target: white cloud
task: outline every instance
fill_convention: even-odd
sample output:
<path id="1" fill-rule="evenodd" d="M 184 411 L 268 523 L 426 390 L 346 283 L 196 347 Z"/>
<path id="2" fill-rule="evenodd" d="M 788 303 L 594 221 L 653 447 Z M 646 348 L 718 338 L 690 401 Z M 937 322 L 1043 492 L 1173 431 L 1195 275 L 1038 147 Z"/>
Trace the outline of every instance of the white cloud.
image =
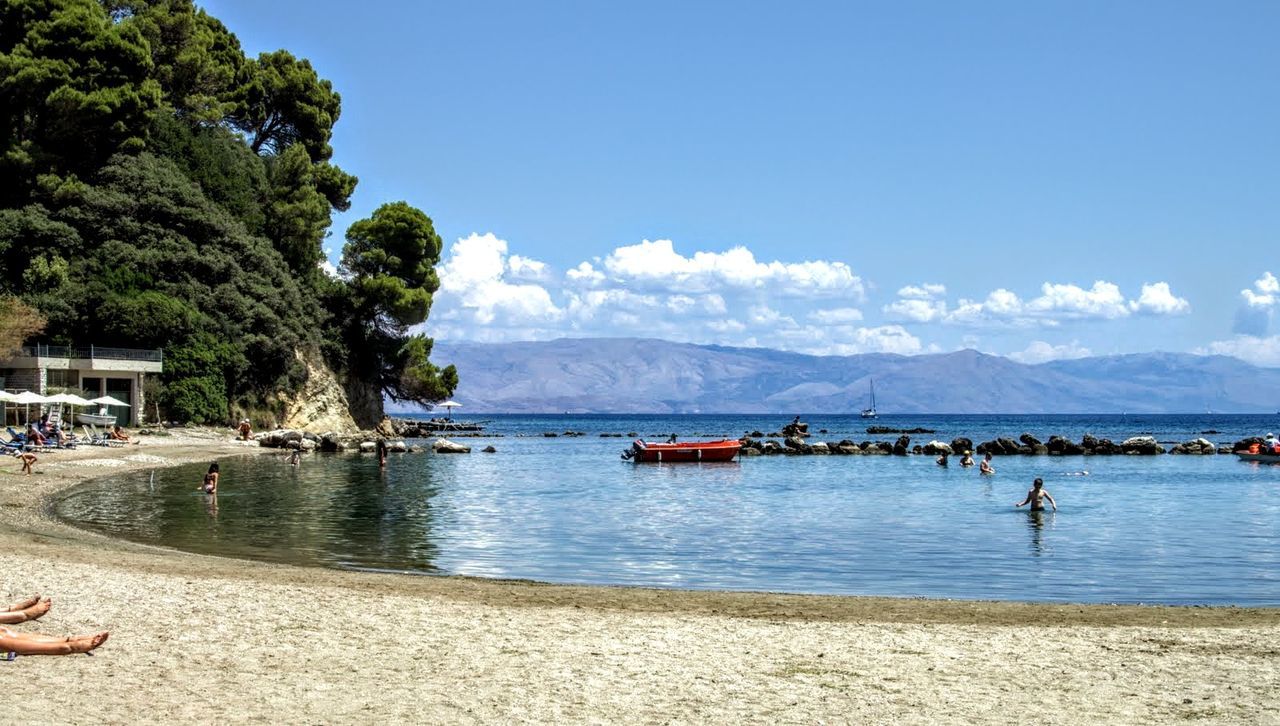
<path id="1" fill-rule="evenodd" d="M 886 325 L 877 327 L 865 328 L 860 328 L 854 331 L 854 339 L 861 350 L 857 352 L 875 352 L 896 353 L 905 355 L 918 353 L 922 351 L 922 345 L 920 339 L 912 335 L 901 326 L 895 325 Z"/>
<path id="2" fill-rule="evenodd" d="M 943 319 L 947 313 L 947 306 L 945 301 L 913 298 L 908 297 L 883 306 L 882 310 L 893 319 L 914 322 L 926 323 Z"/>
<path id="3" fill-rule="evenodd" d="M 1262 277 L 1254 282 L 1253 289 L 1247 289 L 1241 290 L 1241 295 L 1248 307 L 1253 308 L 1269 308 L 1274 306 L 1280 298 L 1280 281 L 1268 270 Z"/>
<path id="4" fill-rule="evenodd" d="M 1129 301 L 1129 308 L 1136 313 L 1158 315 L 1178 315 L 1190 313 L 1190 305 L 1186 299 L 1174 296 L 1167 282 L 1158 282 L 1151 284 L 1143 284 L 1139 298 L 1135 301 Z"/>
<path id="5" fill-rule="evenodd" d="M 1138 300 L 1127 300 L 1115 283 L 1099 280 L 1087 289 L 1073 284 L 1043 283 L 1040 296 L 1025 301 L 1011 290 L 999 288 L 990 292 L 984 300 L 960 298 L 953 308 L 942 297 L 945 293 L 945 286 L 932 284 L 904 287 L 898 291 L 898 299 L 883 306 L 882 310 L 893 320 L 917 323 L 941 322 L 948 324 L 971 326 L 1054 327 L 1067 320 L 1112 320 L 1127 317 L 1132 314 L 1161 315 L 1185 314 L 1191 308 L 1187 301 L 1174 295 L 1167 282 L 1143 283 Z"/>
<path id="6" fill-rule="evenodd" d="M 760 326 L 796 328 L 797 326 L 795 320 L 766 305 L 757 305 L 751 307 L 748 312 L 748 318 L 753 324 Z"/>
<path id="7" fill-rule="evenodd" d="M 513 254 L 507 259 L 507 267 L 513 278 L 517 279 L 535 281 L 546 281 L 550 275 L 546 264 L 537 260 Z"/>
<path id="8" fill-rule="evenodd" d="M 960 299 L 955 309 L 945 314 L 941 320 L 953 324 L 978 326 L 991 323 L 1021 326 L 1037 324 L 1026 312 L 1023 302 L 1014 292 L 1001 288 L 990 292 L 984 301 Z M 1055 321 L 1045 320 L 1040 324 L 1053 325 Z"/>
<path id="9" fill-rule="evenodd" d="M 1235 357 L 1258 366 L 1269 367 L 1280 367 L 1280 336 L 1271 336 L 1267 337 L 1248 335 L 1238 335 L 1231 339 L 1213 342 L 1204 347 L 1193 349 L 1193 353 L 1204 355 L 1222 355 Z"/>
<path id="10" fill-rule="evenodd" d="M 897 294 L 900 298 L 928 300 L 941 297 L 945 295 L 946 289 L 945 285 L 927 283 L 917 286 L 908 285 L 898 290 Z"/>
<path id="11" fill-rule="evenodd" d="M 758 262 L 751 251 L 740 245 L 722 253 L 697 251 L 690 258 L 677 253 L 671 240 L 645 240 L 635 245 L 618 247 L 603 260 L 602 265 L 606 273 L 618 284 L 645 284 L 662 289 L 686 291 L 711 291 L 725 288 L 754 289 L 768 289 L 772 294 L 849 296 L 859 300 L 864 296 L 863 283 L 844 262 L 808 261 L 798 263 Z"/>
<path id="12" fill-rule="evenodd" d="M 507 254 L 507 243 L 490 233 L 459 239 L 450 247 L 448 260 L 439 266 L 441 286 L 435 300 L 444 310 L 444 316 L 476 324 L 523 327 L 535 323 L 547 323 L 561 319 L 562 311 L 555 304 L 546 288 L 536 284 L 517 284 L 506 281 L 506 275 L 514 271 Z M 537 268 L 543 263 L 520 257 L 514 268 L 526 272 Z"/>
<path id="13" fill-rule="evenodd" d="M 567 271 L 566 276 L 570 281 L 581 282 L 590 285 L 595 285 L 604 282 L 606 278 L 604 274 L 595 269 L 591 262 L 583 261 L 577 267 Z"/>
<path id="14" fill-rule="evenodd" d="M 855 308 L 843 307 L 845 308 L 823 309 L 812 310 L 808 315 L 809 319 L 813 320 L 820 324 L 829 324 L 834 325 L 862 321 L 863 315 L 861 311 Z"/>
<path id="15" fill-rule="evenodd" d="M 1091 350 L 1082 346 L 1076 341 L 1056 346 L 1044 341 L 1032 341 L 1024 351 L 1010 353 L 1008 357 L 1016 361 L 1028 364 L 1037 364 L 1054 360 L 1083 358 L 1092 355 Z"/>
<path id="16" fill-rule="evenodd" d="M 326 275 L 332 279 L 342 279 L 338 269 L 328 259 L 324 259 L 319 262 L 319 267 L 324 273 Z"/>
<path id="17" fill-rule="evenodd" d="M 1090 318 L 1113 319 L 1127 316 L 1130 311 L 1117 285 L 1104 281 L 1096 281 L 1089 290 L 1070 284 L 1055 284 L 1046 282 L 1042 286 L 1042 295 L 1028 302 L 1025 311 L 1035 316 L 1071 318 Z"/>

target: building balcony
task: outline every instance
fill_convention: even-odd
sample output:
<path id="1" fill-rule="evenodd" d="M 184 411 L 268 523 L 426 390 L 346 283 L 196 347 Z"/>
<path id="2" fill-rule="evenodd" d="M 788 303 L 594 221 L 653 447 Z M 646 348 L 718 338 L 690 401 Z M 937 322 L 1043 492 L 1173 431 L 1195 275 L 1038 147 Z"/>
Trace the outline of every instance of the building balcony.
<path id="1" fill-rule="evenodd" d="M 163 351 L 151 349 L 137 349 L 95 346 L 82 347 L 38 345 L 24 346 L 14 358 L 0 362 L 0 366 L 17 369 L 63 369 L 109 371 L 128 371 L 150 373 L 158 373 L 163 371 Z"/>

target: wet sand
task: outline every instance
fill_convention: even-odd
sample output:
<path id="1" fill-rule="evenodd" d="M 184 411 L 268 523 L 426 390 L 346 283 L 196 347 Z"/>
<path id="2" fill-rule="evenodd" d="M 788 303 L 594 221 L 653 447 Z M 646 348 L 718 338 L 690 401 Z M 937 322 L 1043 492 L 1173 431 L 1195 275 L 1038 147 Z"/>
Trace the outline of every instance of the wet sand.
<path id="1" fill-rule="evenodd" d="M 23 658 L 0 666 L 8 709 L 0 721 L 53 722 L 263 721 L 317 723 L 373 718 L 420 722 L 682 722 L 1137 723 L 1178 721 L 1280 723 L 1280 609 L 1048 605 L 557 586 L 526 582 L 366 574 L 264 564 L 197 555 L 113 540 L 51 521 L 42 509 L 55 492 L 102 475 L 234 455 L 275 455 L 212 432 L 199 431 L 116 449 L 92 447 L 42 456 L 35 477 L 19 476 L 17 460 L 0 459 L 0 598 L 11 600 L 37 591 L 54 597 L 52 613 L 17 630 L 62 634 L 110 630 L 113 636 L 95 657 Z"/>

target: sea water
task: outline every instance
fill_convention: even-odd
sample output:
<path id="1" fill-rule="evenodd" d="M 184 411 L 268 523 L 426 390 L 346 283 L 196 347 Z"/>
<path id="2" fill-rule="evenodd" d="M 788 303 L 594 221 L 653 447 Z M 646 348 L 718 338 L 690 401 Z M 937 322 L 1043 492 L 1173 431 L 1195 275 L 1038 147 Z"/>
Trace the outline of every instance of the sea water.
<path id="1" fill-rule="evenodd" d="M 931 456 L 756 456 L 727 464 L 638 464 L 620 460 L 628 436 L 714 438 L 781 429 L 788 416 L 475 416 L 495 438 L 468 439 L 471 455 L 393 454 L 384 471 L 371 454 L 308 454 L 296 468 L 282 455 L 224 459 L 217 500 L 196 492 L 205 464 L 109 477 L 70 492 L 54 504 L 57 515 L 74 524 L 128 539 L 209 554 L 333 568 L 541 580 L 551 582 L 814 593 L 1049 601 L 1280 605 L 1280 467 L 1239 462 L 1235 456 L 997 457 L 997 475 L 983 478 L 975 468 L 938 467 Z M 936 429 L 936 434 L 912 435 L 913 444 L 965 435 L 977 442 L 999 436 L 1063 434 L 1077 441 L 1085 432 L 1116 440 L 1143 433 L 1169 443 L 1203 436 L 1219 444 L 1280 428 L 1280 416 L 994 416 L 806 417 L 816 440 L 894 440 L 896 435 L 867 435 L 866 425 Z M 1013 508 L 1038 476 L 1060 505 L 1057 513 Z M 478 452 L 491 443 L 498 453 Z"/>

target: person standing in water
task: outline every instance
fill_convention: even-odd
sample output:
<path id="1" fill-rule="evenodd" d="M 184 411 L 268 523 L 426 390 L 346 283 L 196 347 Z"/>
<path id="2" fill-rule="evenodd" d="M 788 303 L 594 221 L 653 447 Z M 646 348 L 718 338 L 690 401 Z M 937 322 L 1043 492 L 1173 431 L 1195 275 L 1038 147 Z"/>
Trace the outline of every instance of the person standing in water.
<path id="1" fill-rule="evenodd" d="M 992 457 L 991 453 L 986 453 L 979 467 L 981 475 L 993 475 L 995 471 L 991 463 Z"/>
<path id="2" fill-rule="evenodd" d="M 1016 508 L 1031 503 L 1030 511 L 1044 511 L 1043 500 L 1047 499 L 1056 513 L 1056 502 L 1049 492 L 1043 488 L 1043 480 L 1040 478 L 1036 478 L 1033 483 L 1033 488 L 1029 490 L 1025 499 L 1021 502 L 1015 505 Z"/>
<path id="3" fill-rule="evenodd" d="M 964 450 L 960 463 L 960 466 L 965 467 L 971 467 L 974 465 L 974 461 L 969 450 Z"/>
<path id="4" fill-rule="evenodd" d="M 219 464 L 216 462 L 211 463 L 202 483 L 201 489 L 205 494 L 216 495 L 220 475 Z"/>
<path id="5" fill-rule="evenodd" d="M 387 463 L 387 448 L 386 441 L 382 438 L 378 438 L 376 442 L 376 451 L 379 461 L 380 468 L 385 468 Z"/>

